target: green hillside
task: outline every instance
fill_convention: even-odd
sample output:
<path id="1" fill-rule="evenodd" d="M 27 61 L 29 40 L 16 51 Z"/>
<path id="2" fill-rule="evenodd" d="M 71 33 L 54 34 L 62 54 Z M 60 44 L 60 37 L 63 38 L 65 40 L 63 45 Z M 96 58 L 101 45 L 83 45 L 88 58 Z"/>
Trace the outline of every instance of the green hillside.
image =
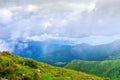
<path id="1" fill-rule="evenodd" d="M 112 80 L 120 80 L 120 60 L 112 60 L 98 61 L 86 61 L 78 60 L 74 60 L 72 61 L 65 66 L 67 68 L 73 69 L 78 71 L 87 72 L 85 73 L 95 74 L 102 77 L 108 77 Z"/>
<path id="2" fill-rule="evenodd" d="M 95 76 L 96 75 L 91 75 L 84 73 L 71 70 L 63 68 L 55 67 L 49 65 L 41 62 L 38 62 L 28 58 L 24 58 L 10 54 L 9 52 L 0 52 L 0 80 L 27 80 L 107 80 L 109 79 L 105 79 Z"/>

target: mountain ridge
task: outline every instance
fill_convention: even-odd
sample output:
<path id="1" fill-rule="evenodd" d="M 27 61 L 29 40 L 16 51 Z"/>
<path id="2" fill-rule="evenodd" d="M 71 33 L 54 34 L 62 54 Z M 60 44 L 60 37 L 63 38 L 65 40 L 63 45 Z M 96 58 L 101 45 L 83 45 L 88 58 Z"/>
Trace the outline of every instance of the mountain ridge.
<path id="1" fill-rule="evenodd" d="M 95 45 L 90 45 L 85 43 L 74 45 L 60 44 L 62 43 L 57 44 L 55 41 L 55 43 L 51 41 L 47 42 L 41 42 L 37 41 L 37 42 L 32 41 L 28 42 L 21 42 L 23 41 L 19 42 L 15 45 L 13 52 L 12 50 L 13 55 L 14 54 L 19 55 L 23 57 L 25 57 L 32 58 L 36 60 L 41 61 L 48 63 L 53 64 L 57 62 L 68 62 L 75 59 L 88 60 L 103 60 L 108 59 L 107 57 L 111 54 L 116 54 L 120 52 L 120 45 L 118 45 L 118 40 L 117 43 L 115 42 L 113 42 L 109 44 Z"/>

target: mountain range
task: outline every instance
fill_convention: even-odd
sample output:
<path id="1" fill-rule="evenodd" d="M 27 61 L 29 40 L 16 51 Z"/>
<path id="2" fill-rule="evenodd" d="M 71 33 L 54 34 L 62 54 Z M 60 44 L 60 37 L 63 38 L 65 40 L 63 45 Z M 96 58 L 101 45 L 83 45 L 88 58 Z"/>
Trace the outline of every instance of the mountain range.
<path id="1" fill-rule="evenodd" d="M 59 62 L 69 62 L 75 59 L 86 60 L 92 61 L 93 60 L 97 60 L 97 61 L 109 59 L 115 59 L 110 57 L 112 55 L 114 55 L 115 58 L 115 56 L 120 54 L 120 41 L 115 41 L 111 43 L 107 44 L 96 45 L 92 45 L 84 43 L 78 44 L 71 43 L 70 41 L 66 42 L 68 41 L 62 41 L 62 40 L 57 42 L 57 40 L 53 40 L 39 41 L 34 41 L 31 40 L 27 41 L 18 41 L 17 44 L 14 45 L 14 48 L 12 52 L 13 54 L 34 59 L 40 61 L 47 62 L 45 63 L 53 64 L 53 65 Z"/>

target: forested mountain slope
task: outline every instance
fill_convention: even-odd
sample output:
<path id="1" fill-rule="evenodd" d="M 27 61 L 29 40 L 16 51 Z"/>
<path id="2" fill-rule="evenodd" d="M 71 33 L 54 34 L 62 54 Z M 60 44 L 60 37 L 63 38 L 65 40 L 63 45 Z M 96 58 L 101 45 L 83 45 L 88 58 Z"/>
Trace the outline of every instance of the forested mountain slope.
<path id="1" fill-rule="evenodd" d="M 112 60 L 98 61 L 88 61 L 78 60 L 74 60 L 72 61 L 65 66 L 67 68 L 73 69 L 78 71 L 87 72 L 85 73 L 95 74 L 102 77 L 108 77 L 112 80 L 120 80 L 120 60 Z"/>

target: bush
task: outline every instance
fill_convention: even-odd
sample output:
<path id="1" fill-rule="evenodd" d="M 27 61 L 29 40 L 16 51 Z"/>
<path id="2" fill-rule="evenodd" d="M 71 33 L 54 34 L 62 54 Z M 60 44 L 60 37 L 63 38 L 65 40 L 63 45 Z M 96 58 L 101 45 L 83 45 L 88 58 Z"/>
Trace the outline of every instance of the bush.
<path id="1" fill-rule="evenodd" d="M 24 63 L 25 61 L 24 65 L 29 66 L 29 67 L 37 69 L 38 67 L 38 66 L 37 62 L 33 61 L 34 60 L 25 59 Z"/>

